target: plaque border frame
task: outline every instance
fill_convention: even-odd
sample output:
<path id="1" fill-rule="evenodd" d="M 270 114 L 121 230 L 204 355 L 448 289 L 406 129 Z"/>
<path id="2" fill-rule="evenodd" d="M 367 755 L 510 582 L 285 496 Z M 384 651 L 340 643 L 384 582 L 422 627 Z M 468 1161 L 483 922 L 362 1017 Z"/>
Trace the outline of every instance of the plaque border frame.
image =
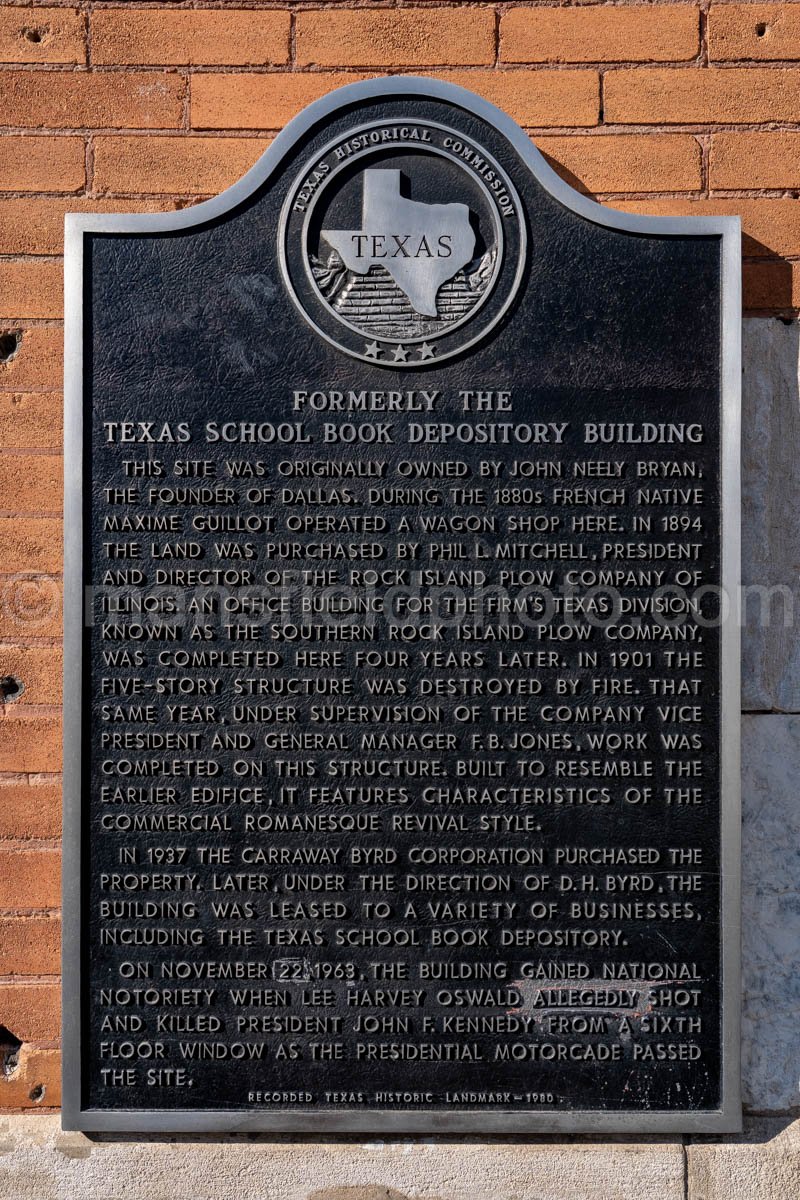
<path id="1" fill-rule="evenodd" d="M 582 1134 L 692 1134 L 740 1132 L 742 1125 L 740 1078 L 741 983 L 740 618 L 741 237 L 739 217 L 653 217 L 606 208 L 574 190 L 557 175 L 517 123 L 503 111 L 466 89 L 434 78 L 393 75 L 343 86 L 308 106 L 286 126 L 248 172 L 222 194 L 188 209 L 152 214 L 67 214 L 65 220 L 65 339 L 64 674 L 65 684 L 63 784 L 64 790 L 62 988 L 62 1129 L 97 1133 L 224 1134 L 269 1133 L 322 1135 L 357 1133 L 506 1136 Z M 84 932 L 81 919 L 82 817 L 81 794 L 83 619 L 82 533 L 83 529 L 83 234 L 112 233 L 148 234 L 184 230 L 222 216 L 251 195 L 280 165 L 287 152 L 321 119 L 360 102 L 400 97 L 436 99 L 478 115 L 506 138 L 542 187 L 564 206 L 595 224 L 630 233 L 721 238 L 720 373 L 721 449 L 721 583 L 730 603 L 721 631 L 720 697 L 721 701 L 720 786 L 722 1033 L 721 1106 L 714 1110 L 637 1112 L 502 1110 L 419 1111 L 366 1109 L 285 1111 L 92 1109 L 81 1106 L 81 962 Z"/>

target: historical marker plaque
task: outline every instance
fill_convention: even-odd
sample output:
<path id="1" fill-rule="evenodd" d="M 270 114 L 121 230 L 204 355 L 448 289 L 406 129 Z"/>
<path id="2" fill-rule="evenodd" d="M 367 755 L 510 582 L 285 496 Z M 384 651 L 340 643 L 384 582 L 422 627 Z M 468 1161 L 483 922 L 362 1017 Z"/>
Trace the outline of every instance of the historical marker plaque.
<path id="1" fill-rule="evenodd" d="M 302 113 L 243 181 L 217 199 L 180 214 L 70 217 L 68 227 L 65 1124 L 91 1130 L 494 1131 L 734 1129 L 738 1121 L 738 228 L 732 220 L 655 220 L 605 211 L 563 185 L 510 120 L 469 93 L 432 81 L 390 79 L 351 86 Z"/>

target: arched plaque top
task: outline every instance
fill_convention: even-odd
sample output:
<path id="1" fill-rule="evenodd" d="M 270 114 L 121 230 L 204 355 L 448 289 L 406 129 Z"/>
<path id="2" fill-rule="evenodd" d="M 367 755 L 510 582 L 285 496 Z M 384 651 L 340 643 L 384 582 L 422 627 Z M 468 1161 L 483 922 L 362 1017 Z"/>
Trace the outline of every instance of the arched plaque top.
<path id="1" fill-rule="evenodd" d="M 475 115 L 495 127 L 522 159 L 541 186 L 565 207 L 588 220 L 607 228 L 637 234 L 665 236 L 738 235 L 741 219 L 731 216 L 687 217 L 661 217 L 627 213 L 600 204 L 570 186 L 553 169 L 525 131 L 503 110 L 470 90 L 439 79 L 414 76 L 388 76 L 342 86 L 307 106 L 286 125 L 256 162 L 239 180 L 213 198 L 179 211 L 142 214 L 66 214 L 67 237 L 73 232 L 158 233 L 185 230 L 226 215 L 252 196 L 275 173 L 298 142 L 320 125 L 360 104 L 389 98 L 426 99 L 439 101 Z"/>

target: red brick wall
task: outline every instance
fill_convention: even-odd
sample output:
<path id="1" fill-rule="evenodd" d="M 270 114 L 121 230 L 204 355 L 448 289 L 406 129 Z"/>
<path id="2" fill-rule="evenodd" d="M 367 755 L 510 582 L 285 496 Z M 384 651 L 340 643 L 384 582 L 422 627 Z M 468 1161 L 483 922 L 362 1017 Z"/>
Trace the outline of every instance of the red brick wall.
<path id="1" fill-rule="evenodd" d="M 61 670 L 60 635 L 61 248 L 64 211 L 150 210 L 183 206 L 227 187 L 253 163 L 279 128 L 307 103 L 342 83 L 391 71 L 428 73 L 460 83 L 490 98 L 522 124 L 570 183 L 617 207 L 652 213 L 740 213 L 745 227 L 745 305 L 752 314 L 796 315 L 800 300 L 800 3 L 699 2 L 594 4 L 425 2 L 396 3 L 205 2 L 175 4 L 61 2 L 0 4 L 0 678 L 22 681 L 25 690 L 0 702 L 0 1027 L 0 1043 L 15 1048 L 17 1067 L 0 1073 L 0 1107 L 51 1107 L 58 1104 L 58 869 Z"/>

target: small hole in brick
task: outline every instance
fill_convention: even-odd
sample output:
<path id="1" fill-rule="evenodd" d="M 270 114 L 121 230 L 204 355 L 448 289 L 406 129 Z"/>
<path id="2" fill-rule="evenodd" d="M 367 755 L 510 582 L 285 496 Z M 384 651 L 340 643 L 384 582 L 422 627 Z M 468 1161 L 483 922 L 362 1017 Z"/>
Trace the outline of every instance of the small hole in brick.
<path id="1" fill-rule="evenodd" d="M 32 43 L 37 44 L 41 43 L 43 39 L 42 31 L 37 28 L 29 28 L 24 29 L 23 31 L 25 39 Z"/>
<path id="2" fill-rule="evenodd" d="M 6 1027 L 0 1024 L 0 1073 L 3 1077 L 8 1078 L 13 1075 L 18 1066 L 19 1058 L 19 1052 L 23 1043 Z"/>
<path id="3" fill-rule="evenodd" d="M 5 331 L 0 333 L 0 362 L 9 362 L 14 358 L 20 347 L 22 335 L 18 332 L 13 332 Z"/>
<path id="4" fill-rule="evenodd" d="M 764 22 L 759 22 L 755 28 L 756 34 L 760 39 L 766 35 L 768 29 L 768 25 Z"/>
<path id="5" fill-rule="evenodd" d="M 35 1103 L 41 1103 L 45 1097 L 46 1089 L 44 1084 L 36 1084 L 29 1093 L 30 1100 Z"/>
<path id="6" fill-rule="evenodd" d="M 9 675 L 0 678 L 0 702 L 5 703 L 12 702 L 20 698 L 25 689 L 25 684 L 15 676 Z"/>

